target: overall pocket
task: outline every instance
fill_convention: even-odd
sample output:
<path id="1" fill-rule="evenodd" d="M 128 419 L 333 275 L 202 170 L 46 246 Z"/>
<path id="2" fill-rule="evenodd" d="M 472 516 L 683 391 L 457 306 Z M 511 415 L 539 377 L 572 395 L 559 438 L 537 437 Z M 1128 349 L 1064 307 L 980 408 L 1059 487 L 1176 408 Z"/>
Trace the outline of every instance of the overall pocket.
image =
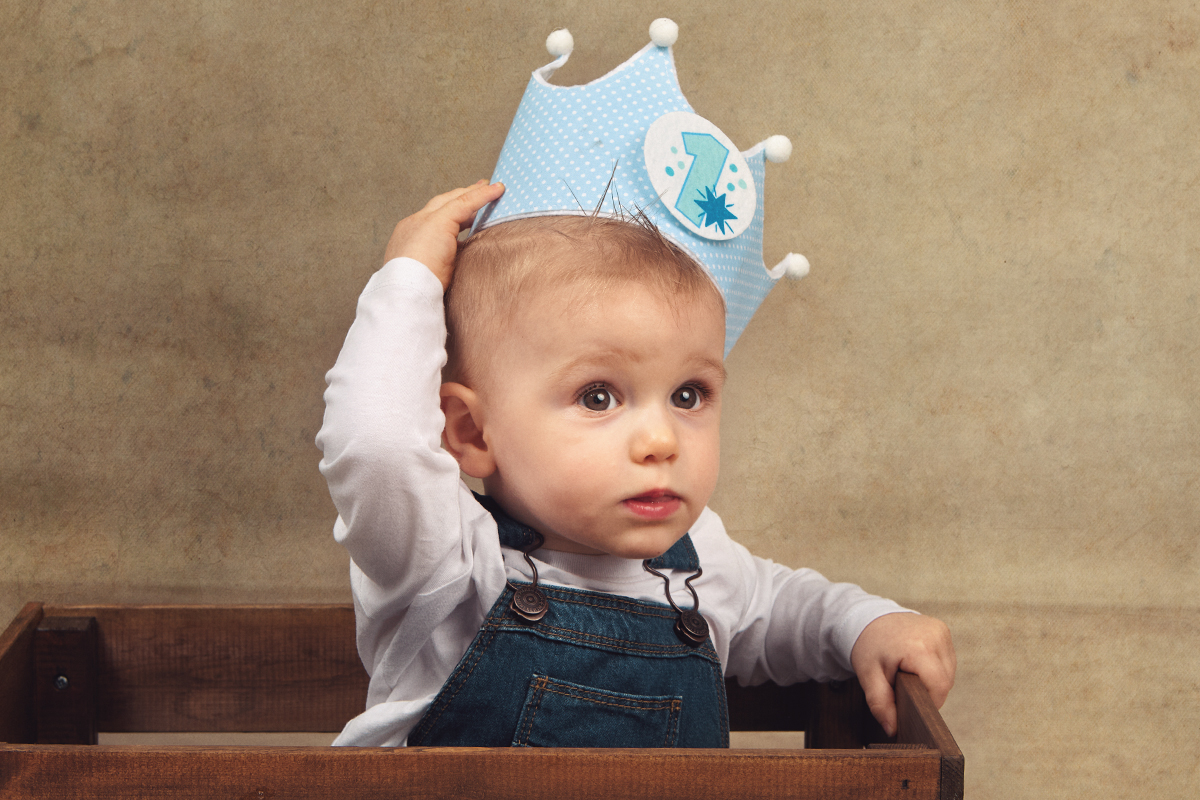
<path id="1" fill-rule="evenodd" d="M 677 739 L 682 696 L 643 696 L 598 689 L 535 674 L 531 678 L 524 705 L 512 742 L 512 746 L 567 747 L 674 747 Z"/>

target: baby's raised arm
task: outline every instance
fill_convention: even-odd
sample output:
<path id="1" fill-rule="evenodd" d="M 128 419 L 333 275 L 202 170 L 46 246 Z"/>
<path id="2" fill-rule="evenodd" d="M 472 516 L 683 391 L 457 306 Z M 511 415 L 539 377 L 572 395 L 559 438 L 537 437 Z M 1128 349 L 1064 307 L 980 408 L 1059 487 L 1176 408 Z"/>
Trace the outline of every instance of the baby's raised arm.
<path id="1" fill-rule="evenodd" d="M 345 547 L 366 580 L 355 578 L 356 596 L 365 613 L 394 620 L 422 593 L 451 582 L 470 568 L 472 543 L 464 544 L 458 464 L 440 445 L 443 421 L 439 394 L 445 335 L 442 294 L 452 273 L 459 232 L 482 206 L 501 195 L 503 186 L 482 183 L 435 197 L 420 211 L 398 223 L 388 246 L 385 266 L 374 274 L 359 298 L 355 317 L 335 366 L 327 373 L 326 411 L 317 442 L 323 453 L 320 467 L 339 515 L 334 530 L 335 539 Z"/>

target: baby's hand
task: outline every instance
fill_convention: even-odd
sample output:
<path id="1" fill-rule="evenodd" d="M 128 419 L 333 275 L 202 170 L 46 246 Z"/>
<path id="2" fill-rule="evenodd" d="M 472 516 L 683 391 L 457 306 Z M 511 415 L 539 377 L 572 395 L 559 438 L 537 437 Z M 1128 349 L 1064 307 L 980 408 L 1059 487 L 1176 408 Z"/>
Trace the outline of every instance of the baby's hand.
<path id="1" fill-rule="evenodd" d="M 444 289 L 448 288 L 452 274 L 458 247 L 457 235 L 470 224 L 479 209 L 500 197 L 505 190 L 502 184 L 488 184 L 484 179 L 472 186 L 453 190 L 435 197 L 421 210 L 402 220 L 396 225 L 385 252 L 385 262 L 401 256 L 413 258 L 428 267 L 442 283 Z"/>
<path id="2" fill-rule="evenodd" d="M 917 674 L 937 707 L 942 706 L 954 682 L 956 658 L 948 627 L 938 619 L 911 613 L 891 613 L 875 619 L 863 630 L 852 649 L 851 662 L 864 691 L 869 708 L 889 736 L 895 735 L 897 722 L 893 685 L 897 670 Z"/>

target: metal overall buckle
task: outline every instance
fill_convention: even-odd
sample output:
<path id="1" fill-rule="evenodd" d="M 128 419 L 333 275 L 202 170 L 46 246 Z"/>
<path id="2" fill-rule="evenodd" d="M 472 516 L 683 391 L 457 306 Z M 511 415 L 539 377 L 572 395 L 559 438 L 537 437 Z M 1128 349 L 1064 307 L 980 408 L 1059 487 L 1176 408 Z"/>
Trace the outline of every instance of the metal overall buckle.
<path id="1" fill-rule="evenodd" d="M 549 606 L 547 597 L 538 587 L 538 571 L 529 553 L 539 548 L 544 544 L 544 538 L 541 534 L 534 531 L 538 538 L 535 544 L 521 552 L 532 573 L 532 585 L 515 586 L 509 581 L 509 586 L 515 591 L 510 604 L 511 610 L 519 617 L 529 622 L 537 622 L 546 616 Z"/>
<path id="2" fill-rule="evenodd" d="M 685 611 L 679 608 L 672 598 L 670 590 L 670 582 L 667 576 L 650 566 L 650 559 L 645 559 L 642 567 L 647 571 L 663 579 L 665 586 L 665 591 L 668 602 L 678 614 L 674 629 L 678 637 L 686 644 L 695 647 L 705 642 L 709 634 L 709 627 L 707 621 L 699 612 L 699 599 L 695 588 L 691 585 L 692 581 L 702 575 L 702 569 L 698 568 L 690 577 L 685 580 L 685 586 L 691 593 L 693 600 L 693 608 Z"/>

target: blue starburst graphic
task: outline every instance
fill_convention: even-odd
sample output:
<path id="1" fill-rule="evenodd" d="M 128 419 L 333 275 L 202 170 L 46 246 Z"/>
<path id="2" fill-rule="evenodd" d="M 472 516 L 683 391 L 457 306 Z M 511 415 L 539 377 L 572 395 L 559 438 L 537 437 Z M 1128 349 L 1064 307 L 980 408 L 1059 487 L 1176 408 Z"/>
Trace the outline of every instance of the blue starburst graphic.
<path id="1" fill-rule="evenodd" d="M 725 202 L 726 194 L 714 195 L 711 188 L 705 187 L 706 196 L 695 201 L 700 208 L 702 220 L 702 228 L 715 225 L 722 234 L 726 233 L 729 227 L 725 224 L 729 220 L 734 220 L 738 218 L 728 210 L 732 205 Z"/>

